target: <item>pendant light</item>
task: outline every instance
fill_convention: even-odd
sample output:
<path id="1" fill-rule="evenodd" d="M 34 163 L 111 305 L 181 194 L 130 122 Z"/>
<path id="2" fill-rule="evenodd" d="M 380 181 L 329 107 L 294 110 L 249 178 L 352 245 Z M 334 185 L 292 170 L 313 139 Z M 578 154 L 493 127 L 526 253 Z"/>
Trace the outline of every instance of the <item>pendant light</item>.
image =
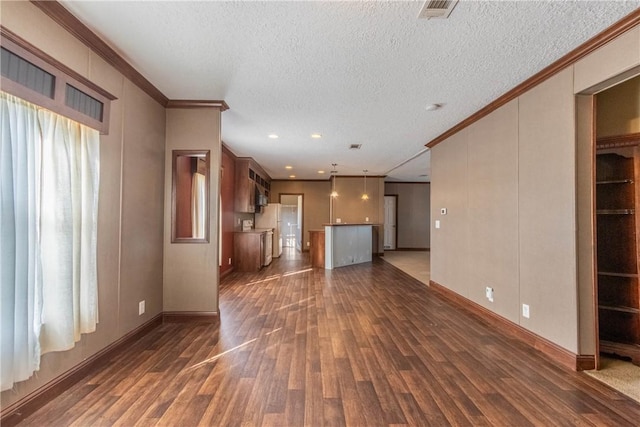
<path id="1" fill-rule="evenodd" d="M 367 193 L 366 184 L 366 175 L 368 171 L 367 169 L 363 170 L 364 174 L 364 191 L 361 197 L 362 200 L 365 201 L 369 200 L 369 197 Z"/>
<path id="2" fill-rule="evenodd" d="M 336 163 L 332 163 L 333 170 L 331 171 L 332 177 L 332 188 L 331 197 L 334 198 L 338 197 L 338 194 L 336 190 L 335 189 L 335 181 L 337 172 L 335 168 L 337 165 Z"/>

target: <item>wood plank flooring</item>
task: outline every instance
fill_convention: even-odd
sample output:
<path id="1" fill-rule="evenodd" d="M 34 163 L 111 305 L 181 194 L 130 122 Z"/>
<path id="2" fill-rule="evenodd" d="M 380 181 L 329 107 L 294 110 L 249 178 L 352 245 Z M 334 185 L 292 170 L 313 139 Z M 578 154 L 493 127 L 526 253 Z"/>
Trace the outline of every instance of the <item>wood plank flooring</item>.
<path id="1" fill-rule="evenodd" d="M 149 333 L 127 351 L 114 357 L 106 367 L 89 375 L 28 418 L 20 425 L 43 426 L 197 426 L 386 426 L 390 425 L 533 426 L 637 426 L 640 422 L 640 405 L 584 374 L 554 366 L 538 352 L 485 326 L 476 318 L 456 310 L 423 284 L 377 258 L 373 263 L 328 270 L 310 268 L 307 256 L 298 256 L 293 259 L 280 259 L 258 273 L 233 273 L 224 279 L 220 291 L 220 321 L 215 323 L 166 323 Z"/>

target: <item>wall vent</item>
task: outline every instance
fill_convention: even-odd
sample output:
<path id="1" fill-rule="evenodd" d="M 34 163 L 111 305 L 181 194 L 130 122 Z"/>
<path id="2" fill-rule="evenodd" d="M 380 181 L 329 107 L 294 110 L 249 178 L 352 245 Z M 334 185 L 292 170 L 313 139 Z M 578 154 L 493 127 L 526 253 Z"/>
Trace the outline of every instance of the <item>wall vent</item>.
<path id="1" fill-rule="evenodd" d="M 447 19 L 458 2 L 458 0 L 427 0 L 424 4 L 418 16 L 419 19 L 430 19 L 434 18 L 443 19 Z"/>
<path id="2" fill-rule="evenodd" d="M 357 150 L 361 148 L 362 144 L 351 144 L 349 147 L 349 149 L 353 150 Z"/>

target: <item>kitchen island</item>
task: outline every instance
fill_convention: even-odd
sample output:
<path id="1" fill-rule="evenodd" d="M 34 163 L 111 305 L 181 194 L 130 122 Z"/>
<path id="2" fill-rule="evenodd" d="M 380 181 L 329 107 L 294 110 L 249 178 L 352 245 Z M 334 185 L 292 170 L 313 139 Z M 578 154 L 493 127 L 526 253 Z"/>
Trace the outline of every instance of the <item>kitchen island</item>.
<path id="1" fill-rule="evenodd" d="M 325 268 L 330 269 L 372 261 L 372 254 L 373 226 L 378 224 L 366 223 L 333 223 L 329 224 L 324 224 L 325 236 Z"/>

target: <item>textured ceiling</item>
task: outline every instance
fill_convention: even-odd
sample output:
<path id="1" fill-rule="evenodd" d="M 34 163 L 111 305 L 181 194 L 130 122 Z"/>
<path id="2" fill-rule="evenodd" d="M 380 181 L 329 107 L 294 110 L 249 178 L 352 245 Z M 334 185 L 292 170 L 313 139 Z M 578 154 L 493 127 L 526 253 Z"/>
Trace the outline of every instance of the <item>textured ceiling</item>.
<path id="1" fill-rule="evenodd" d="M 389 174 L 388 180 L 423 181 L 430 168 L 428 151 L 406 162 L 426 149 L 423 145 L 640 6 L 640 0 L 603 2 L 591 1 L 460 1 L 447 20 L 417 20 L 423 2 L 324 2 L 304 1 L 290 2 L 206 1 L 136 2 L 62 1 L 65 7 L 105 40 L 170 99 L 224 99 L 231 108 L 222 115 L 222 139 L 236 155 L 254 157 L 273 178 L 285 178 L 294 173 L 298 179 L 319 179 L 318 170 L 329 171 L 334 162 L 340 175 L 358 175 L 366 168 L 371 176 Z M 425 110 L 426 104 L 441 103 L 444 108 L 431 112 Z M 349 150 L 349 144 L 362 144 L 361 150 Z M 309 138 L 314 131 L 323 134 L 321 139 Z M 279 135 L 279 139 L 268 139 L 270 132 Z M 285 165 L 294 166 L 292 171 L 284 170 Z"/>

